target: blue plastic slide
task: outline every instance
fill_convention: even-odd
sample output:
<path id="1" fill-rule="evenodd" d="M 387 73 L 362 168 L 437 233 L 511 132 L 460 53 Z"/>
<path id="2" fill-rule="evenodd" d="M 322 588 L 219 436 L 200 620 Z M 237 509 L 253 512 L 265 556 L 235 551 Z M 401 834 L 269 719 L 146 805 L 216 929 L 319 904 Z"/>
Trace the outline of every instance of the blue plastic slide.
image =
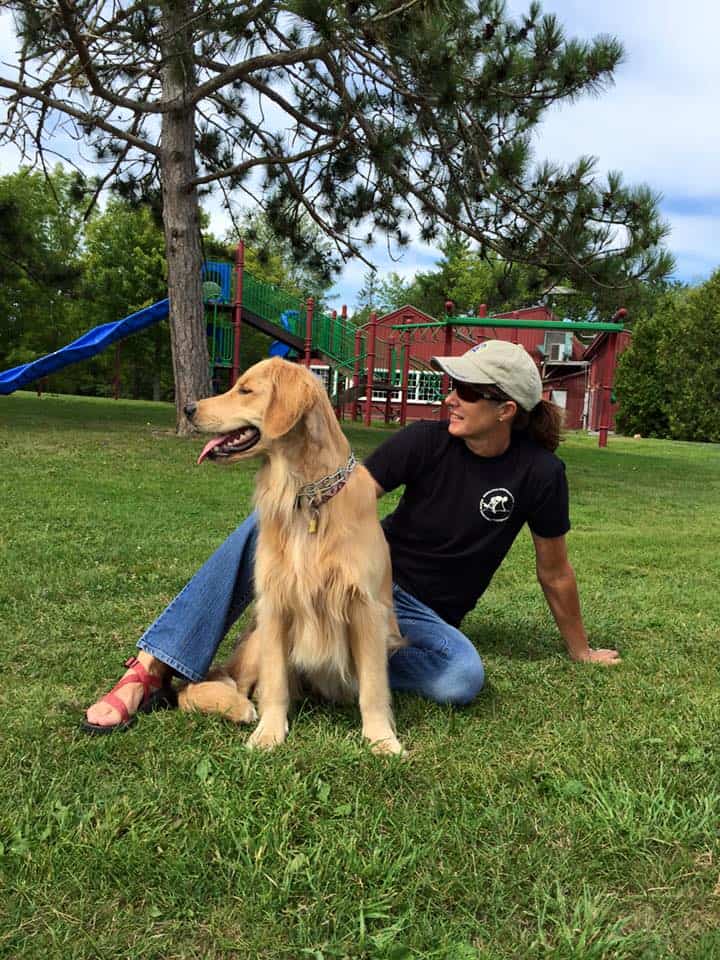
<path id="1" fill-rule="evenodd" d="M 0 395 L 9 394 L 38 379 L 48 375 L 74 363 L 87 359 L 101 352 L 113 343 L 150 326 L 165 318 L 169 311 L 169 299 L 164 299 L 121 320 L 100 325 L 92 329 L 76 340 L 57 351 L 26 364 L 15 367 L 0 373 Z"/>
<path id="2" fill-rule="evenodd" d="M 290 346 L 278 340 L 272 340 L 269 350 L 269 356 L 285 358 L 289 356 L 295 357 L 299 354 Z M 283 328 L 289 331 L 292 329 L 291 324 L 292 320 L 297 328 L 299 321 L 299 312 L 296 310 L 286 310 L 281 313 L 280 318 L 280 322 Z"/>

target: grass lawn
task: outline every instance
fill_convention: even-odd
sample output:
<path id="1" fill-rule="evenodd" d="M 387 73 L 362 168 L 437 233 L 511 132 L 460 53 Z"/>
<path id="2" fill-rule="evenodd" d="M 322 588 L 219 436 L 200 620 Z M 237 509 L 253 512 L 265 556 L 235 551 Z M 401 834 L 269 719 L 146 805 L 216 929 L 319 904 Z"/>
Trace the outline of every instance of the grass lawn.
<path id="1" fill-rule="evenodd" d="M 143 717 L 128 734 L 93 739 L 79 732 L 82 709 L 117 679 L 138 635 L 249 508 L 255 467 L 194 467 L 202 442 L 175 439 L 167 405 L 21 394 L 0 399 L 1 515 L 0 650 L 4 665 L 0 694 L 0 958 L 287 959 L 449 960 L 719 958 L 720 954 L 720 824 L 718 642 L 720 607 L 720 446 L 618 439 L 599 451 L 594 439 L 572 435 L 561 448 L 571 485 L 573 530 L 568 538 L 594 645 L 620 648 L 625 661 L 613 670 L 568 662 L 535 580 L 531 538 L 524 531 L 491 588 L 464 626 L 486 662 L 488 687 L 471 707 L 457 711 L 404 695 L 394 698 L 399 735 L 411 752 L 406 760 L 375 758 L 361 742 L 356 709 L 305 704 L 295 717 L 287 745 L 266 756 L 245 751 L 246 732 L 220 720 L 171 712 Z M 364 456 L 387 434 L 381 429 L 347 428 L 356 452 Z"/>

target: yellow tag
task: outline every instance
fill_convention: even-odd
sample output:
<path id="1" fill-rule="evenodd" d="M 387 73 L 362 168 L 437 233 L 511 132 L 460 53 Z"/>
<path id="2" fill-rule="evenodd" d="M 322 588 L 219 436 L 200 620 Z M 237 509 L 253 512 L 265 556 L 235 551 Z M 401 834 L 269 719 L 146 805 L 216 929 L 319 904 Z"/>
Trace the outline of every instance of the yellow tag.
<path id="1" fill-rule="evenodd" d="M 309 519 L 308 530 L 309 533 L 313 534 L 317 533 L 317 526 L 318 528 L 317 520 L 317 516 L 313 514 Z"/>

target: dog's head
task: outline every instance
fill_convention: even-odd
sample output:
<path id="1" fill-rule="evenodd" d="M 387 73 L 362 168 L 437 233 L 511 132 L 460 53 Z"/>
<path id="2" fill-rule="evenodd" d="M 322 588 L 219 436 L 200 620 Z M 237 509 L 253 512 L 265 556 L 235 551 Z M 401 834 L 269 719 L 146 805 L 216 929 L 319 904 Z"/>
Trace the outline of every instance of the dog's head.
<path id="1" fill-rule="evenodd" d="M 233 387 L 224 394 L 185 405 L 185 414 L 199 432 L 218 434 L 203 448 L 197 463 L 207 459 L 227 464 L 269 452 L 275 442 L 289 433 L 318 401 L 324 392 L 317 378 L 305 368 L 277 358 L 260 361 L 241 375 Z"/>

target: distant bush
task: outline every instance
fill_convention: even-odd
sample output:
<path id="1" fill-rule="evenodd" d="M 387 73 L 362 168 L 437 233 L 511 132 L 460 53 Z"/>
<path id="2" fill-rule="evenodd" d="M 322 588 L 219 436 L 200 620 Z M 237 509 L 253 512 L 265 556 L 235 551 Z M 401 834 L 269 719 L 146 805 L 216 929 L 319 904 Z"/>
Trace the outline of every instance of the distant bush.
<path id="1" fill-rule="evenodd" d="M 616 388 L 620 406 L 617 418 L 618 429 L 623 433 L 683 440 L 720 442 L 720 269 L 707 282 L 696 288 L 673 290 L 662 296 L 652 310 L 641 314 L 634 325 L 632 343 L 619 360 Z"/>

